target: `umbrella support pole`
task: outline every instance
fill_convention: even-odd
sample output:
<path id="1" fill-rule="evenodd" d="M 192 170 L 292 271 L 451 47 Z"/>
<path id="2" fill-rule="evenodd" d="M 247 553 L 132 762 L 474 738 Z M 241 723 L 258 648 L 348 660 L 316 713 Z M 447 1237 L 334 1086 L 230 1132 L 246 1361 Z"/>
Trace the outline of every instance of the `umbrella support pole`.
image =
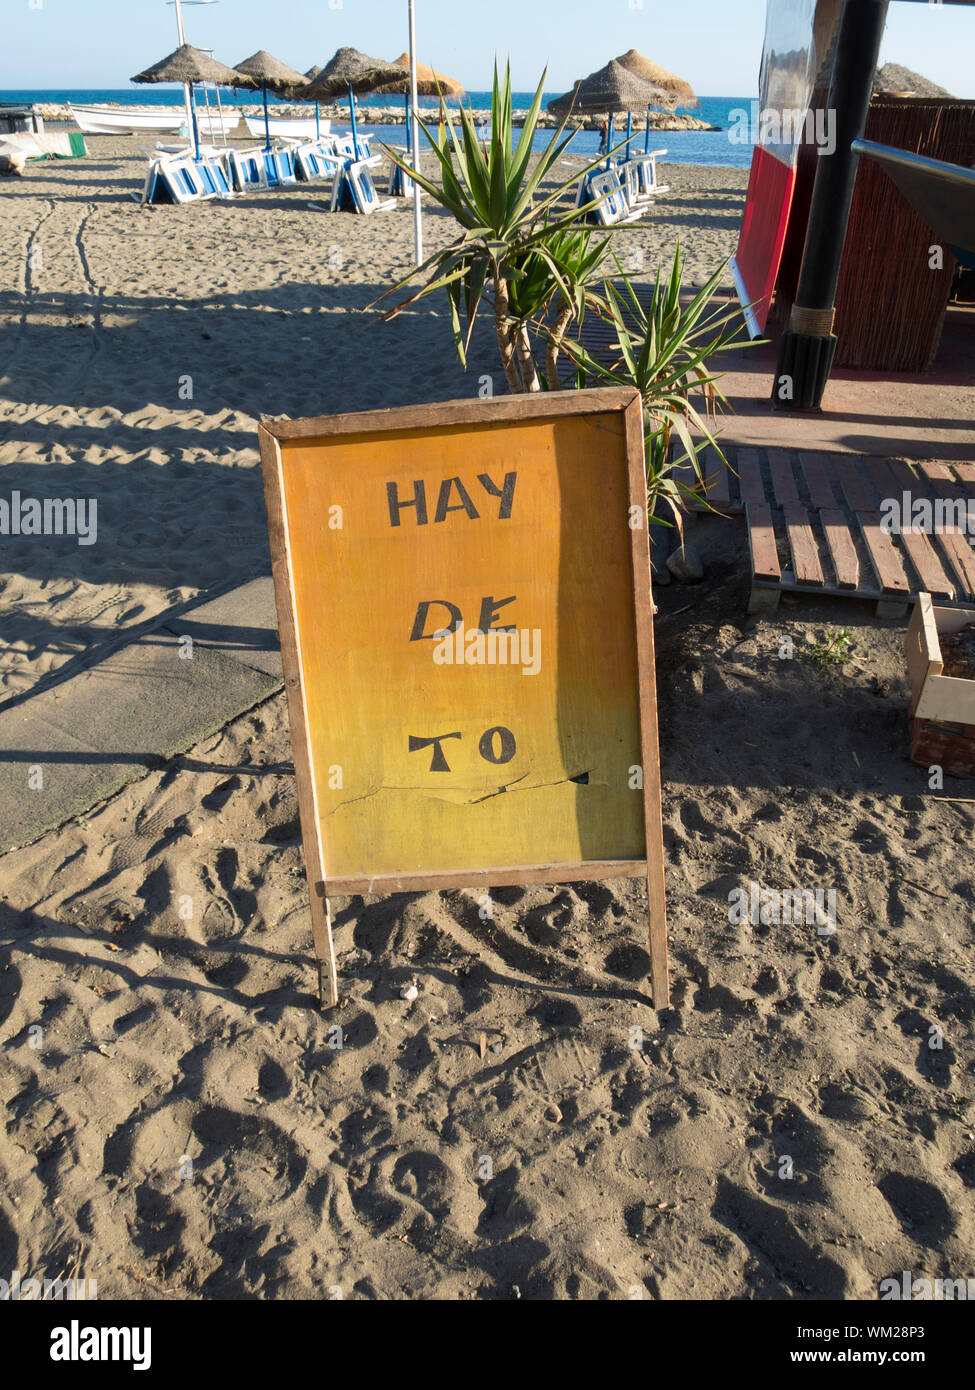
<path id="1" fill-rule="evenodd" d="M 358 162 L 359 156 L 355 107 L 355 98 L 351 81 L 348 85 L 348 94 L 350 110 L 351 128 L 352 141 L 353 145 L 354 159 Z"/>
<path id="2" fill-rule="evenodd" d="M 409 26 L 409 50 L 411 119 L 413 146 L 412 164 L 415 171 L 420 172 L 420 150 L 417 83 L 415 18 L 415 0 L 409 0 L 408 10 Z M 414 180 L 413 185 L 414 235 L 416 266 L 422 265 L 423 260 L 423 240 L 421 190 L 419 183 Z"/>
<path id="3" fill-rule="evenodd" d="M 194 121 L 191 88 L 190 84 L 184 82 L 184 101 L 188 139 L 193 139 Z"/>
<path id="4" fill-rule="evenodd" d="M 190 88 L 190 104 L 192 125 L 191 130 L 194 148 L 194 156 L 196 161 L 200 161 L 201 155 L 199 129 L 195 99 L 193 95 L 192 85 Z"/>
<path id="5" fill-rule="evenodd" d="M 209 99 L 208 88 L 204 82 L 203 87 L 204 99 L 206 111 L 206 119 L 207 127 L 210 133 L 210 139 L 213 140 L 213 126 L 211 113 L 209 103 Z M 196 157 L 200 158 L 199 149 Z"/>

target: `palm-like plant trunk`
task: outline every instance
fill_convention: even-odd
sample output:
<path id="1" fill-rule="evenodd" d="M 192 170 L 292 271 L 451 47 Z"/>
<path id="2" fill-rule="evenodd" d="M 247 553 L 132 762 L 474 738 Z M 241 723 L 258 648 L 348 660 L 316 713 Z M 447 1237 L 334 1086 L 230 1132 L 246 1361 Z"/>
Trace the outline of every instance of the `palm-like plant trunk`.
<path id="1" fill-rule="evenodd" d="M 499 273 L 493 276 L 496 337 L 502 364 L 509 387 L 514 394 L 521 394 L 525 389 L 522 383 L 508 321 L 508 306 L 509 300 L 507 282 Z"/>
<path id="2" fill-rule="evenodd" d="M 561 345 L 573 317 L 574 312 L 572 306 L 562 299 L 546 352 L 546 377 L 549 390 L 556 391 L 562 388 L 558 370 L 558 362 Z"/>
<path id="3" fill-rule="evenodd" d="M 528 330 L 526 324 L 521 324 L 515 331 L 515 339 L 519 368 L 523 384 L 523 392 L 537 392 L 541 390 L 541 384 L 538 374 Z"/>

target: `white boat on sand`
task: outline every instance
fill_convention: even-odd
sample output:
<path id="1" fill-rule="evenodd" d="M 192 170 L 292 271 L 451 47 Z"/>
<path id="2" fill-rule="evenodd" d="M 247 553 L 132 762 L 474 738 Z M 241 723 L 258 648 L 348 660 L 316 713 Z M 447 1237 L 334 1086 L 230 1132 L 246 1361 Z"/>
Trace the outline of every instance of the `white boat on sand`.
<path id="1" fill-rule="evenodd" d="M 219 112 L 214 106 L 209 108 L 197 108 L 197 125 L 201 139 L 217 140 L 226 139 L 238 126 L 240 119 L 240 112 L 232 107 L 223 109 Z"/>
<path id="2" fill-rule="evenodd" d="M 161 108 L 144 108 L 121 106 L 78 106 L 69 104 L 69 110 L 82 131 L 92 134 L 174 134 L 186 131 L 186 111 Z M 197 122 L 201 139 L 225 139 L 239 123 L 240 112 L 234 108 L 221 112 L 214 108 L 197 108 Z"/>
<path id="3" fill-rule="evenodd" d="M 69 103 L 69 110 L 82 131 L 93 134 L 160 133 L 176 133 L 185 123 L 185 114 L 172 112 L 159 108 L 115 107 L 105 106 L 77 106 Z"/>
<path id="4" fill-rule="evenodd" d="M 292 118 L 270 117 L 268 122 L 271 139 L 297 138 L 306 139 L 315 139 L 318 133 L 315 118 Z M 265 138 L 265 124 L 263 115 L 249 116 L 244 117 L 250 135 L 255 138 Z M 327 134 L 330 130 L 330 121 L 322 120 L 320 124 L 320 134 Z"/>

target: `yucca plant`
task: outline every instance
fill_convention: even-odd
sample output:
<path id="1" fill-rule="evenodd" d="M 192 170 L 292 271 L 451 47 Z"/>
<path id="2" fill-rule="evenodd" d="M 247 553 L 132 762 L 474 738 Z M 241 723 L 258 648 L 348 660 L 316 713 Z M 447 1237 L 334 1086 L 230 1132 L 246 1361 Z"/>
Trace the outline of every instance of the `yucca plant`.
<path id="1" fill-rule="evenodd" d="M 509 314 L 514 324 L 526 328 L 536 361 L 544 347 L 544 382 L 548 390 L 560 390 L 559 357 L 563 341 L 571 325 L 581 328 L 587 310 L 603 311 L 608 306 L 594 279 L 607 253 L 609 236 L 596 236 L 593 228 L 578 230 L 568 228 L 554 231 L 548 244 L 549 260 L 531 249 L 517 267 L 521 274 L 509 282 Z M 550 260 L 558 266 L 558 280 L 552 275 Z"/>
<path id="2" fill-rule="evenodd" d="M 604 254 L 604 243 L 594 246 L 583 218 L 595 204 L 556 214 L 555 205 L 572 184 L 603 162 L 598 158 L 545 194 L 541 188 L 576 133 L 564 134 L 568 116 L 564 117 L 532 169 L 532 148 L 546 81 L 543 73 L 516 144 L 513 137 L 510 66 L 500 81 L 496 64 L 492 94 L 492 134 L 482 142 L 470 111 L 460 109 L 460 130 L 442 103 L 436 135 L 421 120 L 420 127 L 438 161 L 440 183 L 416 172 L 398 152 L 387 147 L 387 155 L 458 222 L 463 231 L 450 245 L 436 252 L 388 293 L 395 293 L 421 277 L 421 287 L 385 314 L 389 319 L 419 299 L 442 289 L 447 293 L 456 350 L 464 366 L 470 338 L 486 292 L 493 300 L 495 330 L 504 374 L 513 393 L 543 389 L 537 352 L 546 348 L 545 379 L 550 388 L 557 386 L 558 345 L 573 317 L 580 317 L 588 301 L 586 284 Z M 556 313 L 555 333 L 540 338 L 541 326 L 553 305 Z"/>
<path id="3" fill-rule="evenodd" d="M 648 504 L 651 516 L 661 521 L 660 510 L 667 506 L 679 528 L 683 503 L 705 482 L 700 453 L 710 444 L 726 467 L 727 461 L 713 433 L 714 416 L 728 403 L 708 365 L 713 356 L 752 344 L 740 336 L 741 310 L 711 306 L 725 268 L 723 263 L 686 306 L 681 305 L 682 260 L 679 242 L 665 284 L 658 269 L 650 298 L 642 299 L 616 259 L 620 280 L 604 282 L 601 311 L 611 321 L 618 341 L 618 351 L 608 362 L 597 359 L 577 340 L 564 339 L 561 346 L 580 372 L 580 383 L 595 381 L 634 386 L 643 397 Z M 687 485 L 674 474 L 689 463 L 694 480 Z"/>

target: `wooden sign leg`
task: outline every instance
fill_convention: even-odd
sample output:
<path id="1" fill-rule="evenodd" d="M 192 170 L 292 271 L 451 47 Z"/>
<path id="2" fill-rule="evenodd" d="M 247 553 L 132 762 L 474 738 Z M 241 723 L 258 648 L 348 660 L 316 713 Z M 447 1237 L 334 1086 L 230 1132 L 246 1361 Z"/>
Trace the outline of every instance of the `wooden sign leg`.
<path id="1" fill-rule="evenodd" d="M 654 1010 L 658 1011 L 668 1008 L 670 1004 L 666 910 L 663 863 L 648 855 L 648 904 L 651 990 Z"/>
<path id="2" fill-rule="evenodd" d="M 338 991 L 333 939 L 327 898 L 319 890 L 310 894 L 313 935 L 318 967 L 320 1004 L 323 1010 L 335 1007 L 338 1002 Z"/>

